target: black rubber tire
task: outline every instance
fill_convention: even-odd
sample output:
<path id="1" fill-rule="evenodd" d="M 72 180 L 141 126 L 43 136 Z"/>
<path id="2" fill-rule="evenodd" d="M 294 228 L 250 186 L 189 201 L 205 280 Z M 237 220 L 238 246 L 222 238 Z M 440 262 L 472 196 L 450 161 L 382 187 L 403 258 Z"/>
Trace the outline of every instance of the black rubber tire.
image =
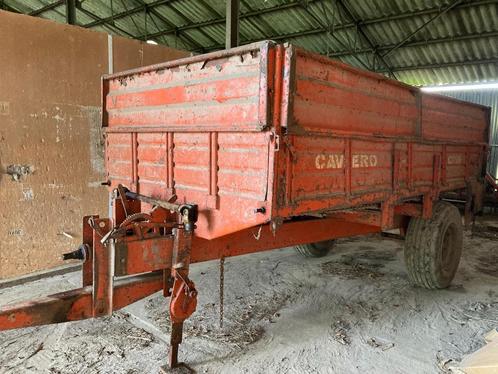
<path id="1" fill-rule="evenodd" d="M 305 257 L 323 257 L 328 254 L 335 244 L 335 240 L 328 240 L 326 241 L 312 243 L 308 244 L 298 245 L 294 247 L 298 253 Z"/>
<path id="2" fill-rule="evenodd" d="M 408 275 L 411 282 L 415 285 L 429 289 L 443 289 L 449 286 L 455 275 L 461 258 L 463 243 L 463 228 L 461 215 L 455 206 L 446 202 L 437 202 L 433 208 L 433 214 L 432 219 L 412 218 L 409 223 L 405 241 L 404 257 Z"/>

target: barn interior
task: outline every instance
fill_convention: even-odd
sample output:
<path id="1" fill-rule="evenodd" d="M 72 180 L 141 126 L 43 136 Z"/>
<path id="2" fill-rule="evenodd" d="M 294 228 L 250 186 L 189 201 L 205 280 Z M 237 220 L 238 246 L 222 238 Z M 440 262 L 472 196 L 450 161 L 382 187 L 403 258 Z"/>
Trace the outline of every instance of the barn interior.
<path id="1" fill-rule="evenodd" d="M 498 369 L 498 0 L 226 0 L 0 0 L 0 206 L 0 373 L 154 373 L 162 371 L 212 373 L 493 373 Z M 269 48 L 299 48 L 370 73 L 357 73 L 357 85 L 370 78 L 419 95 L 442 95 L 455 104 L 453 116 L 475 116 L 471 110 L 483 110 L 486 129 L 479 147 L 483 159 L 475 184 L 466 173 L 467 197 L 445 195 L 444 200 L 459 207 L 462 217 L 463 250 L 456 274 L 449 285 L 433 291 L 416 285 L 406 270 L 405 227 L 386 227 L 381 216 L 379 232 L 357 230 L 363 235 L 341 234 L 324 256 L 310 256 L 305 238 L 281 241 L 284 245 L 213 256 L 206 255 L 191 267 L 189 275 L 198 290 L 196 311 L 184 322 L 179 365 L 168 369 L 168 351 L 174 336 L 169 301 L 161 291 L 93 318 L 52 324 L 46 321 L 63 322 L 59 309 L 43 309 L 35 319 L 28 308 L 46 296 L 80 288 L 91 260 L 78 257 L 89 216 L 112 217 L 124 196 L 142 199 L 142 203 L 174 209 L 175 200 L 134 189 L 132 182 L 125 193 L 110 182 L 109 136 L 106 121 L 113 126 L 108 94 L 117 83 L 128 79 L 130 93 L 141 77 L 176 70 L 176 61 L 186 61 L 181 68 L 194 71 L 204 55 L 230 62 L 235 58 L 223 56 L 234 47 L 245 51 L 239 66 L 256 53 L 242 49 L 269 40 Z M 343 118 L 367 106 L 374 124 L 389 120 L 373 100 L 383 94 L 372 87 L 363 104 L 352 101 Z M 263 216 L 273 210 L 265 205 L 257 212 L 261 220 L 247 228 L 255 242 L 260 239 Z M 351 159 L 352 168 L 375 168 L 381 159 L 360 156 Z M 311 162 L 318 169 L 341 169 L 339 160 L 318 157 Z M 216 209 L 226 194 L 217 194 L 217 179 L 204 204 Z M 200 70 L 224 72 L 207 57 Z M 451 117 L 439 121 L 437 132 L 452 129 Z M 467 150 L 460 160 L 466 172 L 473 167 Z M 260 183 L 250 169 L 244 177 L 247 185 Z M 444 153 L 431 166 L 455 162 Z M 354 222 L 346 220 L 342 232 L 353 232 Z M 246 134 L 246 148 L 261 147 Z M 385 163 L 394 169 L 399 161 L 395 154 Z M 292 146 L 282 140 L 278 146 L 294 152 Z M 216 101 L 215 94 L 205 91 L 205 100 Z M 210 164 L 221 168 L 222 154 Z M 308 180 L 316 190 L 325 182 Z M 417 214 L 426 219 L 424 201 Z M 19 312 L 7 312 L 14 305 L 23 305 Z M 193 79 L 183 81 L 186 88 L 197 82 Z M 454 132 L 461 142 L 472 140 Z M 294 78 L 283 73 L 283 83 Z M 229 142 L 220 135 L 212 141 Z M 94 273 L 100 263 L 94 257 Z"/>

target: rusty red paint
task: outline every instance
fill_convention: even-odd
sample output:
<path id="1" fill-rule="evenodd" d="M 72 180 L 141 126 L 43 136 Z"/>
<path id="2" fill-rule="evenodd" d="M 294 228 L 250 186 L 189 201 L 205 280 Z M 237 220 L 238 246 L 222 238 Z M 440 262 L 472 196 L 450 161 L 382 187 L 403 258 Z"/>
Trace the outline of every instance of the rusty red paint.
<path id="1" fill-rule="evenodd" d="M 465 188 L 466 180 L 480 178 L 487 127 L 487 111 L 482 107 L 423 93 L 414 88 L 293 47 L 264 42 L 209 56 L 206 61 L 199 57 L 141 70 L 137 73 L 124 73 L 106 78 L 105 124 L 108 140 L 107 155 L 111 189 L 121 183 L 148 196 L 160 198 L 176 193 L 180 201 L 195 201 L 201 209 L 196 235 L 210 240 L 274 220 L 300 215 L 381 203 L 389 207 L 402 199 L 430 194 L 434 199 L 439 192 Z M 263 206 L 266 213 L 253 213 Z M 393 221 L 386 215 L 386 224 Z"/>
<path id="2" fill-rule="evenodd" d="M 171 295 L 170 310 L 171 321 L 174 323 L 181 323 L 192 315 L 192 313 L 196 310 L 197 304 L 197 291 L 193 282 L 187 278 L 185 279 L 177 273 L 174 282 Z"/>
<path id="3" fill-rule="evenodd" d="M 82 231 L 82 243 L 86 245 L 91 249 L 93 248 L 93 230 L 89 223 L 100 217 L 96 216 L 83 216 Z M 93 281 L 93 250 L 89 250 L 87 254 L 87 258 L 83 265 L 82 274 L 82 285 L 83 287 L 92 285 Z"/>
<path id="4" fill-rule="evenodd" d="M 21 303 L 0 308 L 0 329 L 5 330 L 26 327 L 80 320 L 93 317 L 92 298 L 93 290 L 91 286 L 87 286 L 82 288 L 56 294 L 30 302 Z M 147 274 L 131 277 L 116 281 L 114 285 L 113 306 L 115 311 L 125 306 L 137 301 L 162 289 L 163 284 L 162 279 L 162 274 L 158 273 L 151 273 Z"/>
<path id="5" fill-rule="evenodd" d="M 111 223 L 109 218 L 101 219 L 93 219 L 94 230 L 93 234 L 93 316 L 96 317 L 112 314 L 113 307 L 112 303 L 113 299 L 113 280 L 114 274 L 113 270 L 114 264 L 112 261 L 114 246 L 112 241 L 104 245 L 101 241 L 103 235 L 111 230 Z"/>
<path id="6" fill-rule="evenodd" d="M 288 222 L 284 222 L 274 233 L 270 224 L 239 231 L 239 232 L 211 240 L 207 240 L 199 237 L 194 237 L 192 247 L 191 262 L 194 263 L 207 261 L 226 257 L 230 257 L 302 244 L 346 237 L 376 233 L 382 231 L 379 226 L 374 225 L 374 222 L 379 222 L 380 218 L 352 212 L 346 220 L 343 213 L 334 214 L 327 218 Z"/>
<path id="7" fill-rule="evenodd" d="M 92 317 L 91 299 L 92 295 L 92 288 L 89 286 L 84 288 L 57 294 L 45 297 L 32 302 L 21 303 L 10 306 L 0 308 L 0 328 L 4 330 L 55 323 L 78 320 Z"/>
<path id="8" fill-rule="evenodd" d="M 114 310 L 118 310 L 141 299 L 161 290 L 163 287 L 163 280 L 161 271 L 144 274 L 122 279 L 115 281 L 115 285 L 113 297 L 113 306 Z"/>
<path id="9" fill-rule="evenodd" d="M 126 240 L 117 240 L 115 246 L 115 275 L 120 276 L 138 274 L 170 268 L 172 264 L 173 240 L 173 236 L 159 236 L 146 239 Z"/>

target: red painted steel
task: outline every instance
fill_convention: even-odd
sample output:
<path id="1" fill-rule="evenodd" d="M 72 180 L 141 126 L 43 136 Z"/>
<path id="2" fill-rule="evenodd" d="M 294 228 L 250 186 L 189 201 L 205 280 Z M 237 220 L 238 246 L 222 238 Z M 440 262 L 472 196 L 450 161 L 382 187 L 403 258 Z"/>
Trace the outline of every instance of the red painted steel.
<path id="1" fill-rule="evenodd" d="M 487 142 L 488 108 L 422 92 L 417 89 L 369 72 L 362 71 L 333 60 L 286 45 L 263 42 L 218 53 L 209 54 L 106 77 L 104 81 L 104 124 L 107 135 L 106 157 L 111 189 L 122 183 L 136 192 L 165 200 L 176 194 L 179 200 L 199 204 L 200 214 L 195 235 L 208 240 L 262 224 L 291 217 L 379 203 L 390 209 L 404 199 L 425 196 L 434 200 L 440 192 L 465 188 L 469 180 L 481 180 Z M 387 212 L 384 226 L 392 224 Z"/>
<path id="2" fill-rule="evenodd" d="M 173 258 L 171 250 L 173 238 L 169 236 L 158 236 L 141 241 L 144 256 L 139 256 L 136 250 L 137 240 L 117 239 L 116 249 L 125 243 L 129 244 L 126 257 L 118 251 L 115 258 L 126 258 L 128 264 L 120 275 L 132 274 L 136 269 L 147 270 L 161 266 L 166 269 L 174 261 L 188 267 L 188 262 L 197 263 L 225 257 L 236 256 L 294 245 L 350 236 L 380 232 L 380 228 L 376 225 L 377 219 L 366 219 L 362 213 L 350 213 L 351 217 L 347 218 L 342 216 L 283 223 L 277 231 L 273 232 L 270 225 L 266 224 L 259 228 L 242 230 L 236 233 L 212 240 L 194 237 L 189 261 L 186 261 L 184 255 L 175 254 Z M 0 330 L 4 330 L 85 319 L 105 314 L 104 312 L 94 313 L 94 303 L 96 298 L 102 303 L 109 303 L 109 294 L 95 289 L 90 284 L 81 288 L 52 295 L 35 301 L 0 307 Z M 155 271 L 129 277 L 116 277 L 113 284 L 111 308 L 114 312 L 164 288 L 163 273 Z M 178 268 L 174 271 L 182 271 L 181 276 L 188 281 L 184 268 Z M 151 248 L 162 248 L 152 259 L 149 254 L 155 251 Z M 176 239 L 184 243 L 183 232 Z"/>
<path id="3" fill-rule="evenodd" d="M 115 246 L 115 275 L 118 276 L 137 274 L 170 268 L 172 264 L 173 240 L 172 236 L 164 236 L 159 238 L 143 239 L 139 239 L 131 241 L 117 242 Z"/>
<path id="4" fill-rule="evenodd" d="M 26 327 L 80 320 L 93 317 L 92 302 L 93 290 L 91 286 L 81 288 L 48 296 L 31 302 L 26 302 L 0 308 L 0 330 L 5 330 Z M 161 273 L 149 273 L 143 275 L 117 280 L 114 285 L 113 300 L 113 310 L 117 310 L 122 308 L 162 289 L 163 285 Z"/>
<path id="5" fill-rule="evenodd" d="M 104 245 L 101 241 L 103 234 L 111 230 L 111 222 L 109 218 L 94 220 L 93 243 L 93 315 L 95 317 L 107 315 L 111 315 L 113 308 L 113 294 L 114 288 L 113 281 L 114 273 L 113 268 L 114 264 L 112 260 L 114 247 L 111 242 L 109 245 Z"/>
<path id="6" fill-rule="evenodd" d="M 361 213 L 352 212 L 350 217 L 344 217 L 341 213 L 337 218 L 334 214 L 331 217 L 289 222 L 284 223 L 274 232 L 269 224 L 240 231 L 235 233 L 211 240 L 195 237 L 192 246 L 191 262 L 194 263 L 264 251 L 280 248 L 340 238 L 377 233 L 381 231 L 377 223 L 379 219 L 365 220 Z"/>
<path id="7" fill-rule="evenodd" d="M 91 286 L 93 283 L 93 250 L 89 250 L 93 248 L 93 230 L 89 223 L 94 220 L 100 218 L 97 216 L 83 216 L 82 235 L 82 241 L 83 245 L 87 246 L 88 250 L 86 254 L 86 260 L 83 264 L 82 275 L 82 279 L 83 287 L 87 286 Z"/>

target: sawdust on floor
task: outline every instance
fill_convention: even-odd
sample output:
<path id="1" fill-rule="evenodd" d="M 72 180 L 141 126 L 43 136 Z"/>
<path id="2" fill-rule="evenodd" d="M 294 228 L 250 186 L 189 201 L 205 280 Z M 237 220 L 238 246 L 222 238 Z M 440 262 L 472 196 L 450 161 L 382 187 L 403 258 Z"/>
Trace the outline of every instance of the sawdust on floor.
<path id="1" fill-rule="evenodd" d="M 498 325 L 498 263 L 494 260 L 498 251 L 498 241 L 467 234 L 463 259 L 453 286 L 446 290 L 432 291 L 412 287 L 408 282 L 403 263 L 402 242 L 376 236 L 339 241 L 331 255 L 317 259 L 303 259 L 291 248 L 227 259 L 225 265 L 225 296 L 223 329 L 219 325 L 219 267 L 217 261 L 191 266 L 192 277 L 199 291 L 198 311 L 186 322 L 184 341 L 180 349 L 180 358 L 198 373 L 441 373 L 481 346 L 482 335 Z M 158 293 L 107 318 L 4 332 L 0 333 L 0 373 L 157 373 L 166 362 L 167 343 L 169 338 L 168 301 Z M 79 280 L 78 274 L 69 274 L 0 291 L 0 305 L 77 287 Z"/>

